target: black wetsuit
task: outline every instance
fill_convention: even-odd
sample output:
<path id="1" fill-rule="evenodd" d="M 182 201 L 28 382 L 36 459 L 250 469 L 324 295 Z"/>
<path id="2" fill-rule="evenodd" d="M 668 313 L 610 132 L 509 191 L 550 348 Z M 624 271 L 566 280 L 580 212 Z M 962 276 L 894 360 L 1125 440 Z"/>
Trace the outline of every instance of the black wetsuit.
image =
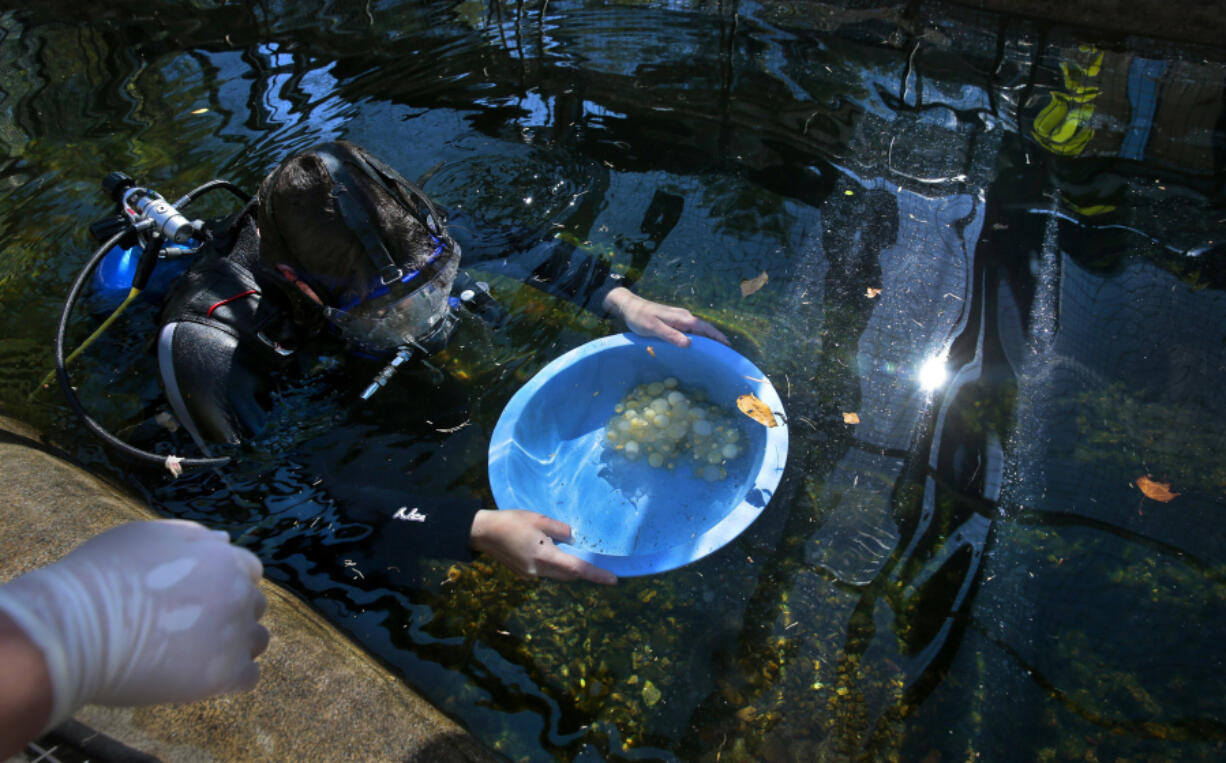
<path id="1" fill-rule="evenodd" d="M 164 388 L 176 417 L 203 448 L 209 443 L 235 444 L 257 440 L 276 408 L 274 380 L 293 375 L 299 349 L 311 346 L 314 334 L 294 322 L 292 306 L 279 285 L 261 275 L 257 263 L 259 238 L 251 215 L 218 227 L 220 231 L 187 272 L 176 281 L 166 299 L 158 341 L 158 362 Z M 468 531 L 480 500 L 454 500 L 447 473 L 449 449 L 470 450 L 480 444 L 467 442 L 476 432 L 445 438 L 424 427 L 415 435 L 404 430 L 415 427 L 406 415 L 406 422 L 379 421 L 370 448 L 338 431 L 335 443 L 317 443 L 308 455 L 294 454 L 302 471 L 323 483 L 310 486 L 348 522 L 358 522 L 383 535 L 383 544 L 401 554 L 463 559 L 468 555 Z M 479 265 L 483 271 L 510 276 L 598 312 L 608 291 L 624 283 L 605 263 L 557 239 L 535 240 L 527 234 L 515 242 L 501 236 L 498 246 L 463 241 L 463 265 Z M 370 410 L 420 413 L 420 398 L 402 388 L 413 384 L 411 375 L 379 392 Z M 366 463 L 392 452 L 403 454 L 404 464 Z M 505 257 L 505 245 L 517 253 Z"/>

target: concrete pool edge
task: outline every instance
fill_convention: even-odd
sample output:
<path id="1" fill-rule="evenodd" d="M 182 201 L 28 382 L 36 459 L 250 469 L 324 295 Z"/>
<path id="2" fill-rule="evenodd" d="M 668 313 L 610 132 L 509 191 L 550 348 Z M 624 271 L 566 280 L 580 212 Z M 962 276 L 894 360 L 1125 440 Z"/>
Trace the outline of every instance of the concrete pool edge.
<path id="1" fill-rule="evenodd" d="M 288 591 L 266 581 L 262 583 L 270 605 L 263 621 L 273 635 L 271 645 L 261 660 L 261 681 L 255 690 L 190 704 L 133 709 L 88 706 L 74 720 L 125 745 L 163 760 L 266 760 L 345 759 L 423 761 L 484 761 L 501 759 L 382 666 Z M 0 415 L 0 461 L 5 465 L 5 478 L 0 486 L 0 581 L 59 558 L 84 540 L 116 524 L 155 516 L 131 496 L 73 464 L 41 442 L 36 431 Z"/>

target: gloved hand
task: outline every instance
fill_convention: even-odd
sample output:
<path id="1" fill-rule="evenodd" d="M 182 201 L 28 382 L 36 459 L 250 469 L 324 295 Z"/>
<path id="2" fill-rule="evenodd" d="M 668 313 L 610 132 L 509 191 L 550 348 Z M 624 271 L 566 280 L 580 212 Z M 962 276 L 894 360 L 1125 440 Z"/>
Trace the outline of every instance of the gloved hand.
<path id="1" fill-rule="evenodd" d="M 42 651 L 51 679 L 53 708 L 45 729 L 54 728 L 85 704 L 134 705 L 189 701 L 254 686 L 259 674 L 253 659 L 268 645 L 268 631 L 257 623 L 267 604 L 257 585 L 263 566 L 251 552 L 230 545 L 224 532 L 213 532 L 194 522 L 166 520 L 128 523 L 91 538 L 60 561 L 28 573 L 0 587 L 0 606 Z"/>

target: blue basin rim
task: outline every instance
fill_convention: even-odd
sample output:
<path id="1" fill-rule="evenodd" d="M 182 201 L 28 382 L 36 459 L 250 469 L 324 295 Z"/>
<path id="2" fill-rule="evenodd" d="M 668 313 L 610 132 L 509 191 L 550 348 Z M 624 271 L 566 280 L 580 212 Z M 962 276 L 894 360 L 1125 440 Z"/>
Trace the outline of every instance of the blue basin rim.
<path id="1" fill-rule="evenodd" d="M 554 359 L 514 394 L 498 420 L 489 444 L 489 480 L 498 509 L 529 509 L 571 524 L 573 537 L 560 548 L 622 577 L 664 572 L 704 557 L 736 538 L 761 514 L 777 487 L 787 461 L 788 433 L 782 403 L 772 384 L 752 362 L 725 345 L 696 335 L 687 349 L 625 333 L 593 340 Z M 603 434 L 616 404 L 637 384 L 659 380 L 674 375 L 683 390 L 703 390 L 709 402 L 721 406 L 745 436 L 746 449 L 726 479 L 708 483 L 679 466 L 674 472 L 628 461 L 604 446 Z M 736 411 L 737 396 L 753 393 L 775 413 L 778 426 L 767 428 Z"/>

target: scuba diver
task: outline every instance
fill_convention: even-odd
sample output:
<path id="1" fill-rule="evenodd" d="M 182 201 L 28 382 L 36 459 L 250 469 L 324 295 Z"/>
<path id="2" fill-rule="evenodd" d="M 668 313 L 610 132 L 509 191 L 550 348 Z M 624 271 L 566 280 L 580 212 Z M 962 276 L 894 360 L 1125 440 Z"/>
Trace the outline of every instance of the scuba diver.
<path id="1" fill-rule="evenodd" d="M 165 302 L 157 344 L 158 365 L 165 392 L 175 416 L 206 455 L 210 444 L 239 444 L 260 433 L 275 409 L 276 381 L 313 337 L 338 336 L 357 354 L 391 359 L 361 396 L 368 399 L 383 389 L 398 367 L 443 348 L 454 328 L 456 300 L 494 319 L 500 309 L 484 288 L 459 269 L 461 251 L 437 205 L 417 186 L 359 146 L 339 140 L 317 146 L 286 159 L 264 179 L 257 194 L 240 212 L 212 226 L 208 242 L 190 268 L 175 280 Z M 499 560 L 521 576 L 615 583 L 615 576 L 556 548 L 555 542 L 570 538 L 570 526 L 533 511 L 406 504 L 414 489 L 395 482 L 405 477 L 377 468 L 379 486 L 362 476 L 335 491 L 377 527 L 397 527 L 397 554 L 407 545 L 423 553 L 461 558 L 472 548 Z M 529 283 L 575 303 L 621 319 L 633 332 L 687 347 L 691 332 L 728 343 L 720 330 L 682 308 L 663 305 L 633 294 L 606 264 L 568 245 L 545 246 L 527 263 L 498 263 Z M 340 483 L 331 467 L 319 471 Z"/>

